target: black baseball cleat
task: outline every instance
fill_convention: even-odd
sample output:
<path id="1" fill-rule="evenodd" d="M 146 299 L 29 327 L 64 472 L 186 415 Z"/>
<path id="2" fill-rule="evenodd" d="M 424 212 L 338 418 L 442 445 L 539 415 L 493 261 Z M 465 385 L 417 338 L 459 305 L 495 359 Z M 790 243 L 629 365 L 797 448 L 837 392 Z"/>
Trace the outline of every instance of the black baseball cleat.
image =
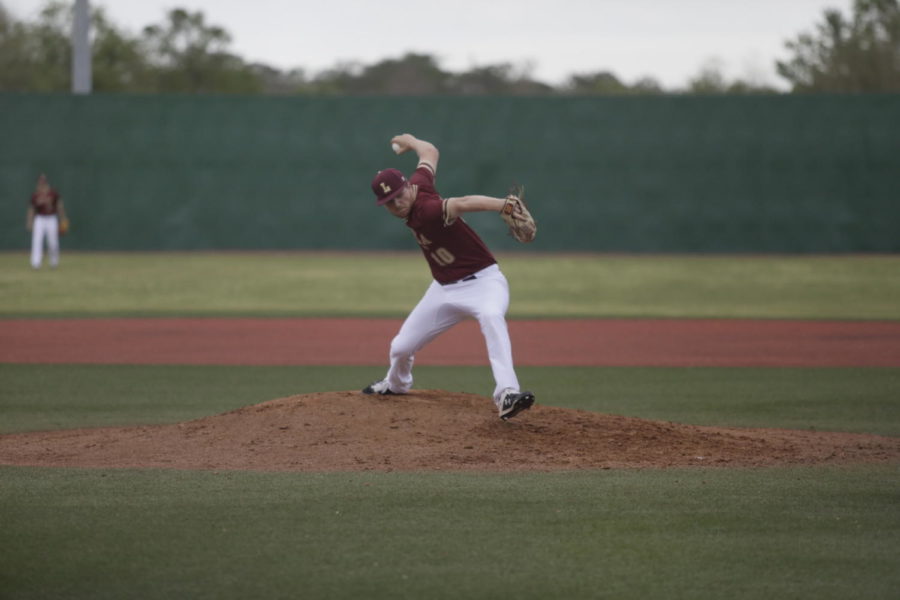
<path id="1" fill-rule="evenodd" d="M 509 392 L 505 394 L 499 407 L 499 417 L 505 421 L 515 416 L 521 412 L 530 408 L 535 403 L 535 397 L 533 393 L 529 391 L 521 392 Z"/>
<path id="2" fill-rule="evenodd" d="M 367 394 L 390 395 L 394 394 L 390 389 L 386 380 L 381 380 L 372 383 L 363 389 L 361 393 Z"/>

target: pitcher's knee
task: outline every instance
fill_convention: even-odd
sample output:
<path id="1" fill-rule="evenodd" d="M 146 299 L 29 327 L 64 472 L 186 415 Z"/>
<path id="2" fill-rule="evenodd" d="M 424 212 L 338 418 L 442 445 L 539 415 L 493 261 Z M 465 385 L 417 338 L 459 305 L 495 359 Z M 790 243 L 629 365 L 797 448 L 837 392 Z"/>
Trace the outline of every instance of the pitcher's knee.
<path id="1" fill-rule="evenodd" d="M 413 345 L 397 338 L 392 341 L 390 348 L 390 356 L 392 360 L 403 360 L 411 358 L 415 352 Z"/>
<path id="2" fill-rule="evenodd" d="M 506 329 L 505 312 L 495 311 L 497 312 L 489 312 L 483 313 L 478 316 L 478 321 L 482 330 L 489 329 Z"/>

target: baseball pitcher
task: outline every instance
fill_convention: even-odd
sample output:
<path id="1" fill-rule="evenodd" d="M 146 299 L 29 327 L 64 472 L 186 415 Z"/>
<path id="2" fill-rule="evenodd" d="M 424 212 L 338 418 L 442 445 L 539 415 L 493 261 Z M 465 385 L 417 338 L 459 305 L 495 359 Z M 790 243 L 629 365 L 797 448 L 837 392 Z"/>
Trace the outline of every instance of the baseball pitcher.
<path id="1" fill-rule="evenodd" d="M 527 242 L 534 239 L 537 227 L 522 199 L 523 188 L 517 187 L 505 198 L 476 195 L 442 198 L 436 190 L 434 182 L 440 153 L 435 146 L 410 134 L 392 137 L 391 146 L 398 155 L 411 150 L 419 156 L 415 173 L 408 180 L 397 168 L 378 171 L 371 184 L 378 206 L 384 206 L 390 214 L 404 221 L 411 230 L 427 261 L 434 279 L 422 298 L 406 319 L 390 346 L 390 366 L 385 378 L 362 389 L 365 394 L 402 394 L 410 391 L 413 381 L 412 370 L 415 353 L 446 330 L 469 317 L 477 320 L 485 340 L 495 383 L 493 397 L 500 418 L 506 420 L 531 407 L 536 399 L 530 391 L 521 391 L 513 364 L 512 350 L 505 317 L 509 302 L 508 283 L 490 250 L 461 216 L 467 212 L 494 211 L 500 214 L 517 240 Z"/>

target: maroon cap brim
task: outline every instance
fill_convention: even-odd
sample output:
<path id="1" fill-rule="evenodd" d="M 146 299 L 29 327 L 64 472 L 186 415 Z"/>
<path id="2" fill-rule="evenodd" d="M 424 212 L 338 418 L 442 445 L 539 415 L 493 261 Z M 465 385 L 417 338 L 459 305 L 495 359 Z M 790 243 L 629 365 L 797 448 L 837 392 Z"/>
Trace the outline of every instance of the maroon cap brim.
<path id="1" fill-rule="evenodd" d="M 376 206 L 381 206 L 389 202 L 395 198 L 402 193 L 406 186 L 407 186 L 408 182 L 404 182 L 402 186 L 397 190 L 388 195 L 383 198 L 376 200 Z"/>

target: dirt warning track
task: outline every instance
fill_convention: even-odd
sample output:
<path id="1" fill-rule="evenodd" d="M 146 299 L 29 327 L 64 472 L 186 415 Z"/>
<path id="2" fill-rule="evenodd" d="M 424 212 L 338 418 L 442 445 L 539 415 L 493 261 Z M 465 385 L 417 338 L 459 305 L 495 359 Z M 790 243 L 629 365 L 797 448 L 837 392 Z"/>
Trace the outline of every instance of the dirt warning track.
<path id="1" fill-rule="evenodd" d="M 517 366 L 681 366 L 900 367 L 900 321 L 822 321 L 691 319 L 592 319 L 588 320 L 513 320 L 509 324 Z M 278 365 L 386 365 L 389 344 L 402 322 L 396 319 L 332 319 L 106 318 L 102 319 L 0 319 L 0 363 L 195 364 Z M 418 365 L 486 365 L 487 357 L 477 324 L 468 321 L 440 337 L 416 356 Z"/>

